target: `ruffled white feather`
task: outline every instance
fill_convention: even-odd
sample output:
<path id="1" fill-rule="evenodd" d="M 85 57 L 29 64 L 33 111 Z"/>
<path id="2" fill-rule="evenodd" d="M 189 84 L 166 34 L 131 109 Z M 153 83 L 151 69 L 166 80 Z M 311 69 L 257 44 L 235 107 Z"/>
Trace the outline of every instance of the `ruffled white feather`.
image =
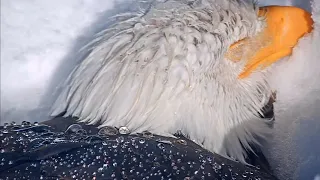
<path id="1" fill-rule="evenodd" d="M 234 63 L 224 58 L 224 54 L 231 43 L 256 34 L 262 29 L 264 22 L 257 17 L 257 8 L 254 3 L 246 3 L 241 1 L 209 0 L 170 0 L 163 2 L 152 1 L 147 8 L 135 13 L 120 14 L 115 17 L 118 21 L 102 32 L 84 50 L 90 51 L 89 55 L 76 67 L 66 82 L 64 89 L 58 98 L 53 108 L 53 116 L 65 111 L 65 116 L 74 116 L 79 117 L 81 121 L 103 126 L 126 126 L 133 132 L 139 132 L 147 130 L 162 135 L 171 135 L 179 131 L 211 151 L 230 156 L 243 162 L 246 154 L 242 147 L 249 148 L 248 142 L 255 141 L 254 135 L 263 136 L 270 130 L 266 122 L 259 117 L 260 110 L 268 101 L 271 94 L 266 71 L 255 72 L 248 78 L 241 81 L 237 78 L 245 63 L 245 59 L 238 63 Z"/>

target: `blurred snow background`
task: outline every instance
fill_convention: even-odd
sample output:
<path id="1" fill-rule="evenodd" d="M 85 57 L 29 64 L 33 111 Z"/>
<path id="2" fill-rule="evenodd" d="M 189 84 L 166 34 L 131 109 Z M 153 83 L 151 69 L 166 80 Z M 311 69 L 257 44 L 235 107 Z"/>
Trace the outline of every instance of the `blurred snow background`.
<path id="1" fill-rule="evenodd" d="M 0 125 L 4 120 L 19 122 L 23 120 L 34 121 L 47 120 L 50 104 L 54 98 L 54 93 L 61 80 L 65 78 L 74 66 L 79 58 L 78 50 L 92 38 L 93 34 L 106 26 L 106 19 L 109 13 L 126 9 L 122 4 L 118 4 L 113 0 L 45 0 L 1 0 L 1 114 Z M 293 57 L 278 64 L 275 76 L 274 86 L 278 91 L 278 101 L 275 106 L 277 119 L 275 139 L 269 151 L 272 159 L 272 164 L 276 169 L 276 173 L 281 175 L 281 179 L 313 179 L 320 171 L 320 91 L 320 60 L 319 50 L 320 44 L 319 9 L 317 9 L 318 28 L 316 32 L 302 40 Z M 260 5 L 294 5 L 305 9 L 311 12 L 310 0 L 260 0 Z M 315 0 L 318 7 L 320 6 L 320 0 Z"/>
<path id="2" fill-rule="evenodd" d="M 96 27 L 90 29 L 90 26 L 107 10 L 113 8 L 114 1 L 97 0 L 93 1 L 89 0 L 49 0 L 45 1 L 41 0 L 1 0 L 1 122 L 3 119 L 17 121 L 26 120 L 38 121 L 43 120 L 48 112 L 48 104 L 43 104 L 41 101 L 50 86 L 54 74 L 59 66 L 63 66 L 62 68 L 70 68 L 76 63 L 70 53 L 77 47 L 84 45 L 88 38 L 92 36 Z M 63 61 L 64 65 L 60 65 Z"/>
<path id="3" fill-rule="evenodd" d="M 275 72 L 273 72 L 273 85 L 277 92 L 277 101 L 275 104 L 275 112 L 276 120 L 274 137 L 274 141 L 269 150 L 269 155 L 272 159 L 272 167 L 276 168 L 276 173 L 281 175 L 280 179 L 299 179 L 304 180 L 313 179 L 318 173 L 320 176 L 320 79 L 320 53 L 319 49 L 320 45 L 320 0 L 314 0 L 311 9 L 310 1 L 301 1 L 292 2 L 295 4 L 313 12 L 313 18 L 315 22 L 313 32 L 300 40 L 299 44 L 295 48 L 292 56 L 281 61 L 276 64 Z"/>

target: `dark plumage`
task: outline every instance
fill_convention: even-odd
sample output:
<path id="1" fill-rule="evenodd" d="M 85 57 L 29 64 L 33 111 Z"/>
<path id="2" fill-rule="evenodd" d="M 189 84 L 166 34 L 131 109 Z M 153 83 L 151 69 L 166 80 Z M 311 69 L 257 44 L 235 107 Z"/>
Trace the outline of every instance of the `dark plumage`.
<path id="1" fill-rule="evenodd" d="M 180 137 L 176 139 L 159 136 L 147 133 L 133 135 L 121 134 L 117 131 L 109 131 L 113 128 L 99 130 L 94 126 L 90 126 L 82 124 L 75 124 L 75 119 L 71 118 L 56 118 L 41 124 L 32 124 L 24 122 L 20 125 L 13 124 L 2 126 L 0 132 L 1 146 L 0 161 L 0 179 L 114 179 L 251 179 L 276 179 L 273 175 L 269 174 L 258 168 L 246 166 L 240 163 L 229 160 L 219 155 L 210 152 L 202 148 L 184 137 Z"/>

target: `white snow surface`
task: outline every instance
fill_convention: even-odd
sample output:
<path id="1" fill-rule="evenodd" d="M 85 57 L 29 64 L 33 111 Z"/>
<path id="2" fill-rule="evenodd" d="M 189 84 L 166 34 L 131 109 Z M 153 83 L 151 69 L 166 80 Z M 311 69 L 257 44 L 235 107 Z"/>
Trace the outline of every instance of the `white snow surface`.
<path id="1" fill-rule="evenodd" d="M 106 14 L 111 9 L 125 8 L 116 6 L 114 0 L 46 0 L 1 0 L 1 124 L 6 120 L 19 122 L 23 120 L 36 121 L 47 120 L 51 101 L 55 97 L 53 93 L 61 78 L 66 78 L 71 69 L 75 66 L 78 57 L 74 54 L 91 39 L 93 34 L 103 27 Z M 301 40 L 291 57 L 284 59 L 275 66 L 273 86 L 277 91 L 275 136 L 274 141 L 268 149 L 272 164 L 281 179 L 319 179 L 320 169 L 320 62 L 320 0 L 315 0 L 311 10 L 310 1 L 300 0 L 262 0 L 261 5 L 293 5 L 301 7 L 314 13 L 315 29 L 311 34 Z"/>
<path id="2" fill-rule="evenodd" d="M 320 45 L 320 0 L 315 0 L 312 7 L 313 17 L 315 23 L 313 32 L 300 40 L 299 44 L 295 48 L 292 56 L 281 61 L 275 65 L 275 70 L 273 73 L 273 86 L 277 91 L 277 101 L 275 104 L 275 111 L 276 123 L 275 127 L 274 140 L 269 151 L 272 158 L 272 166 L 275 167 L 278 174 L 282 174 L 282 179 L 292 178 L 295 179 L 313 179 L 320 171 L 320 81 L 320 53 L 319 49 Z"/>
<path id="3" fill-rule="evenodd" d="M 80 43 L 80 41 L 93 34 L 88 29 L 91 24 L 108 9 L 113 8 L 114 4 L 113 0 L 97 0 L 93 1 L 89 0 L 52 0 L 48 1 L 38 0 L 2 0 L 1 3 L 1 120 L 4 119 L 18 121 L 21 119 L 38 121 L 44 118 L 45 111 L 47 110 L 46 105 L 41 103 L 41 99 L 46 93 L 56 69 L 61 63 L 65 63 L 64 68 L 74 63 L 68 54 L 73 47 Z M 39 115 L 41 111 L 43 115 Z"/>

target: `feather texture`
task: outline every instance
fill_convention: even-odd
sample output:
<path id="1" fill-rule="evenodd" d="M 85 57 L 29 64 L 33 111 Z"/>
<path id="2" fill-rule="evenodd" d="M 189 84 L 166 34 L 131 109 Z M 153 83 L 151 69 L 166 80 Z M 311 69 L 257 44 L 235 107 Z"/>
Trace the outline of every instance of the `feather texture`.
<path id="1" fill-rule="evenodd" d="M 245 157 L 243 146 L 249 150 L 249 142 L 255 141 L 254 136 L 263 136 L 270 131 L 264 120 L 259 117 L 262 107 L 268 102 L 271 92 L 267 78 L 267 70 L 256 72 L 246 79 L 241 80 L 237 78 L 244 66 L 245 59 L 237 63 L 231 62 L 224 57 L 224 53 L 231 44 L 246 37 L 250 37 L 260 32 L 264 24 L 264 20 L 257 17 L 257 6 L 253 3 L 247 3 L 236 0 L 232 1 L 216 0 L 169 0 L 161 2 L 157 1 L 141 2 L 141 11 L 121 14 L 114 17 L 118 21 L 98 34 L 91 44 L 82 49 L 91 53 L 76 67 L 66 82 L 64 89 L 58 98 L 54 106 L 52 116 L 65 111 L 65 116 L 72 116 L 79 117 L 82 121 L 103 126 L 126 126 L 133 132 L 141 132 L 147 130 L 160 135 L 171 135 L 179 131 L 207 149 L 243 161 Z"/>

